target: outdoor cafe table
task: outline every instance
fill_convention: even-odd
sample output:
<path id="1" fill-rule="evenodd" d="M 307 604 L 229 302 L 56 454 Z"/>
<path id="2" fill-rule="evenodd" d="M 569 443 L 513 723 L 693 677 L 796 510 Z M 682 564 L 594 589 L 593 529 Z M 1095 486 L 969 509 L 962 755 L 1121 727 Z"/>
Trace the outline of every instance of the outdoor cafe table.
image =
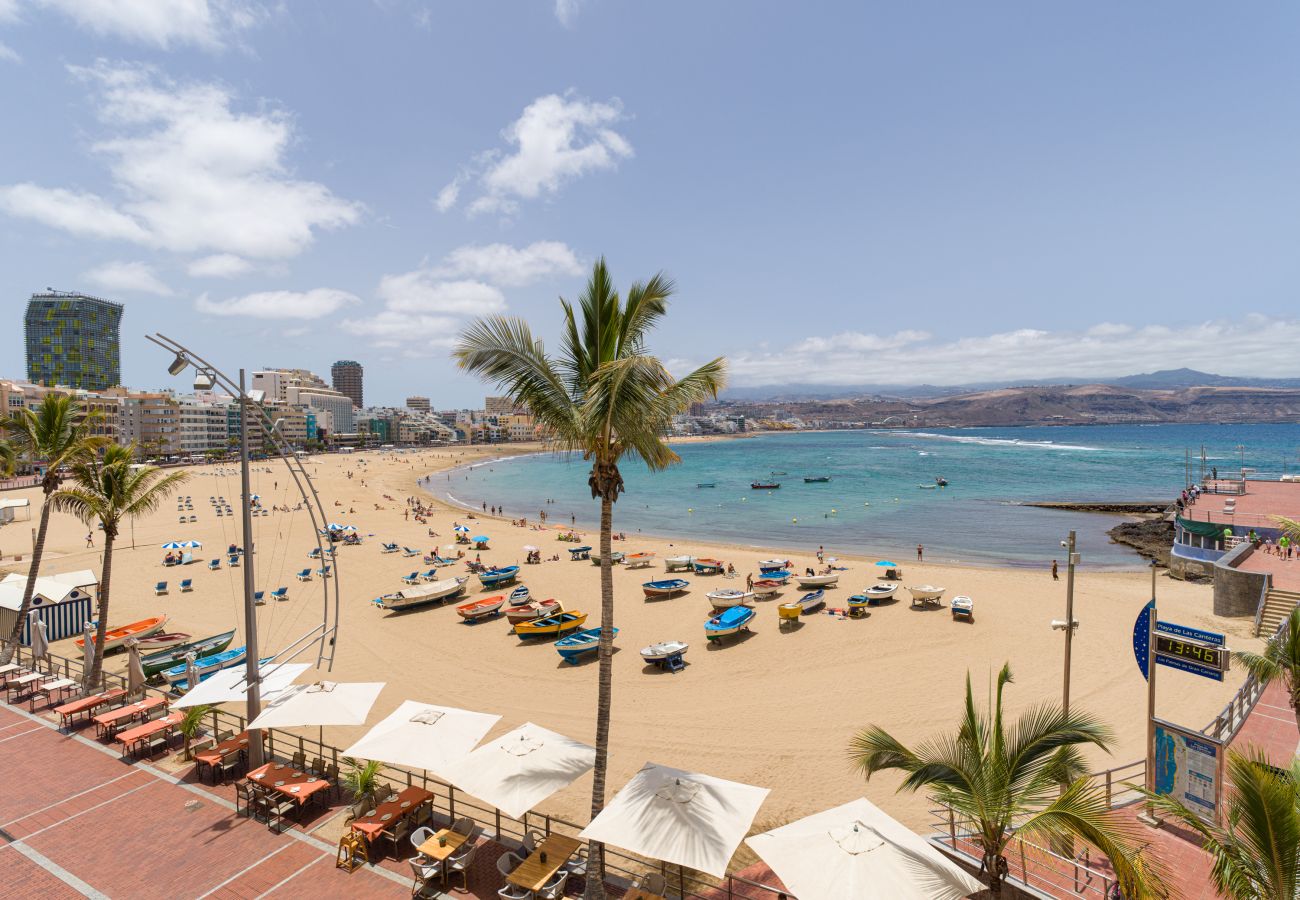
<path id="1" fill-rule="evenodd" d="M 330 782 L 307 771 L 298 770 L 287 764 L 269 763 L 249 773 L 247 777 L 251 783 L 287 796 L 301 806 L 314 794 L 331 786 Z"/>
<path id="2" fill-rule="evenodd" d="M 431 791 L 415 786 L 404 788 L 396 797 L 381 804 L 374 810 L 352 821 L 351 829 L 362 833 L 368 842 L 372 841 L 383 831 L 391 827 L 399 819 L 413 814 L 424 804 L 432 800 L 434 795 Z"/>
<path id="3" fill-rule="evenodd" d="M 469 838 L 465 835 L 454 831 L 449 828 L 444 828 L 436 833 L 417 848 L 418 853 L 442 866 L 450 856 L 456 852 Z"/>
<path id="4" fill-rule="evenodd" d="M 19 676 L 8 681 L 5 686 L 7 693 L 12 693 L 15 689 L 20 690 L 32 684 L 34 689 L 33 683 L 42 680 L 51 680 L 56 677 L 40 672 L 34 672 Z"/>
<path id="5" fill-rule="evenodd" d="M 538 846 L 534 852 L 515 868 L 506 879 L 511 884 L 535 892 L 540 890 L 568 861 L 581 845 L 581 841 L 562 835 L 553 833 L 545 838 Z M 540 862 L 543 853 L 546 857 L 546 863 Z"/>
<path id="6" fill-rule="evenodd" d="M 217 744 L 205 750 L 194 753 L 194 759 L 199 766 L 213 767 L 219 764 L 224 757 L 236 751 L 246 751 L 249 744 L 249 733 L 246 731 Z"/>
<path id="7" fill-rule="evenodd" d="M 56 707 L 55 711 L 59 713 L 62 719 L 62 726 L 67 727 L 76 716 L 87 713 L 125 697 L 126 690 L 118 688 L 87 697 Z"/>
<path id="8" fill-rule="evenodd" d="M 143 715 L 156 708 L 167 705 L 167 698 L 155 695 L 133 703 L 129 703 L 111 711 L 94 716 L 93 719 L 100 734 L 105 735 L 111 734 L 115 727 L 126 722 Z"/>
<path id="9" fill-rule="evenodd" d="M 169 713 L 165 716 L 142 724 L 118 733 L 114 740 L 123 745 L 122 756 L 134 753 L 140 744 L 146 744 L 156 735 L 163 732 L 170 734 L 171 730 L 183 720 L 185 714 L 179 710 Z"/>

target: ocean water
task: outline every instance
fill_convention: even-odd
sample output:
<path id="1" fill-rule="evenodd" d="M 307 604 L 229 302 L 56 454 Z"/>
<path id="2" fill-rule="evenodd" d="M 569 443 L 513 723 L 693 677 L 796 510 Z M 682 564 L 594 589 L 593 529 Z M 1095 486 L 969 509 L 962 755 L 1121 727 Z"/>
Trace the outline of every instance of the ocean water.
<path id="1" fill-rule="evenodd" d="M 1111 543 L 1105 533 L 1119 517 L 1024 507 L 1026 501 L 1171 501 L 1184 487 L 1190 450 L 1192 480 L 1200 479 L 1204 446 L 1206 474 L 1215 465 L 1223 476 L 1250 466 L 1263 478 L 1300 470 L 1300 425 L 1240 425 L 1083 426 L 767 434 L 742 439 L 678 445 L 681 463 L 654 474 L 637 461 L 622 466 L 627 490 L 614 507 L 615 530 L 679 537 L 687 550 L 690 537 L 762 547 L 827 548 L 827 552 L 900 557 L 899 563 L 914 560 L 918 542 L 925 546 L 926 560 L 1028 566 L 1064 558 L 1059 543 L 1074 528 L 1087 565 L 1099 568 L 1139 568 L 1143 563 L 1131 550 Z M 426 488 L 454 503 L 478 510 L 482 503 L 503 506 L 507 515 L 535 518 L 545 508 L 550 522 L 594 526 L 600 512 L 586 485 L 587 467 L 579 457 L 539 454 L 485 463 L 426 479 Z M 777 490 L 751 490 L 755 479 L 781 482 Z M 950 482 L 946 488 L 922 489 L 941 476 Z M 804 476 L 831 476 L 829 483 L 804 483 Z"/>

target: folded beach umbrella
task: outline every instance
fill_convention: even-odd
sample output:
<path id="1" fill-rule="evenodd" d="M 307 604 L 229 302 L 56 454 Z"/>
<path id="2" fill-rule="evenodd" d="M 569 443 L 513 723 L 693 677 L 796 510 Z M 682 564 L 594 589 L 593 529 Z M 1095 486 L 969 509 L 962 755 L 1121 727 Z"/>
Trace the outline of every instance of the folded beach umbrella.
<path id="1" fill-rule="evenodd" d="M 829 900 L 842 897 L 883 898 L 902 900 L 959 900 L 982 889 L 982 884 L 922 838 L 863 798 L 746 839 L 746 843 L 767 863 L 792 894 L 803 900 Z"/>
<path id="2" fill-rule="evenodd" d="M 96 630 L 90 621 L 85 621 L 83 628 L 83 676 L 88 678 L 93 667 L 95 656 L 95 644 Z"/>
<path id="3" fill-rule="evenodd" d="M 500 716 L 428 704 L 408 700 L 350 747 L 343 751 L 343 755 L 422 769 L 441 776 L 449 764 L 463 758 L 499 720 Z"/>
<path id="4" fill-rule="evenodd" d="M 31 624 L 31 649 L 34 660 L 48 658 L 49 651 L 47 627 L 43 619 L 37 615 L 37 610 L 29 612 L 29 620 Z"/>
<path id="5" fill-rule="evenodd" d="M 192 651 L 185 654 L 185 679 L 187 690 L 202 682 L 196 663 L 196 654 Z"/>
<path id="6" fill-rule="evenodd" d="M 300 726 L 351 725 L 364 724 L 369 712 L 385 683 L 339 683 L 323 681 L 305 685 L 292 685 L 280 691 L 264 708 L 260 715 L 247 725 L 249 729 L 280 728 Z"/>
<path id="7" fill-rule="evenodd" d="M 580 834 L 582 838 L 611 844 L 640 855 L 723 877 L 734 851 L 744 837 L 770 790 L 647 762 L 642 769 Z"/>
<path id="8" fill-rule="evenodd" d="M 441 775 L 455 786 L 492 805 L 513 818 L 519 818 L 555 792 L 567 786 L 594 766 L 595 756 L 594 748 L 531 723 L 525 724 L 501 737 L 486 742 L 468 755 L 444 768 Z"/>
<path id="9" fill-rule="evenodd" d="M 242 701 L 246 699 L 248 686 L 245 669 L 241 666 L 219 671 L 197 685 L 192 685 L 186 693 L 172 704 L 175 709 L 203 705 L 213 705 L 228 702 Z M 290 686 L 293 680 L 311 667 L 307 663 L 268 663 L 260 666 L 261 684 L 260 697 L 264 703 L 272 701 L 281 691 Z"/>
<path id="10" fill-rule="evenodd" d="M 128 652 L 127 674 L 128 678 L 127 691 L 128 696 L 135 696 L 144 693 L 146 680 L 141 661 L 138 646 L 138 639 L 128 639 L 125 644 Z"/>

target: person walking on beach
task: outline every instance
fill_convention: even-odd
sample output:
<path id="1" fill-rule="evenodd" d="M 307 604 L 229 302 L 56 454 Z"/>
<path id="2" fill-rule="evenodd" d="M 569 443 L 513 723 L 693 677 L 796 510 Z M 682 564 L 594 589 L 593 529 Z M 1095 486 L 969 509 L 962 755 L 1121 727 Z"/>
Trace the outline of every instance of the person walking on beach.
<path id="1" fill-rule="evenodd" d="M 1057 560 L 1053 559 L 1051 565 L 1051 576 L 1054 581 L 1059 581 L 1059 571 L 1058 564 Z"/>
<path id="2" fill-rule="evenodd" d="M 89 548 L 93 547 L 93 532 L 88 532 L 86 536 L 86 547 Z"/>
<path id="3" fill-rule="evenodd" d="M 923 562 L 923 545 L 918 544 L 917 549 L 917 559 L 918 563 Z"/>
<path id="4" fill-rule="evenodd" d="M 816 555 L 819 564 L 824 563 L 824 546 L 819 545 Z"/>
<path id="5" fill-rule="evenodd" d="M 754 583 L 754 581 L 752 573 L 747 573 L 746 580 L 746 591 L 752 592 Z"/>

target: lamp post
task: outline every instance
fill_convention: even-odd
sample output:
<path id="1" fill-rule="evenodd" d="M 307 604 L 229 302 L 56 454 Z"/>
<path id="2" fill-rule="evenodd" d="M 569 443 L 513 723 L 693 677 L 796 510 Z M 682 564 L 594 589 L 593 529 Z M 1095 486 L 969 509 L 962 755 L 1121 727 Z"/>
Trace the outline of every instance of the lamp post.
<path id="1" fill-rule="evenodd" d="M 239 369 L 239 385 L 240 429 L 239 434 L 241 493 L 241 524 L 243 535 L 244 622 L 246 646 L 246 676 L 247 686 L 246 701 L 248 721 L 252 722 L 260 713 L 260 674 L 255 599 L 254 543 L 251 516 L 251 494 L 248 445 L 248 424 L 250 400 L 245 389 L 245 369 Z M 260 767 L 263 763 L 260 732 L 249 731 L 249 769 Z"/>
<path id="2" fill-rule="evenodd" d="M 1073 609 L 1075 567 L 1077 558 L 1076 549 L 1076 532 L 1071 530 L 1066 541 L 1067 557 L 1066 612 L 1066 626 L 1065 630 L 1063 682 L 1063 711 L 1068 716 L 1070 708 L 1070 691 L 1072 640 L 1076 626 Z"/>

